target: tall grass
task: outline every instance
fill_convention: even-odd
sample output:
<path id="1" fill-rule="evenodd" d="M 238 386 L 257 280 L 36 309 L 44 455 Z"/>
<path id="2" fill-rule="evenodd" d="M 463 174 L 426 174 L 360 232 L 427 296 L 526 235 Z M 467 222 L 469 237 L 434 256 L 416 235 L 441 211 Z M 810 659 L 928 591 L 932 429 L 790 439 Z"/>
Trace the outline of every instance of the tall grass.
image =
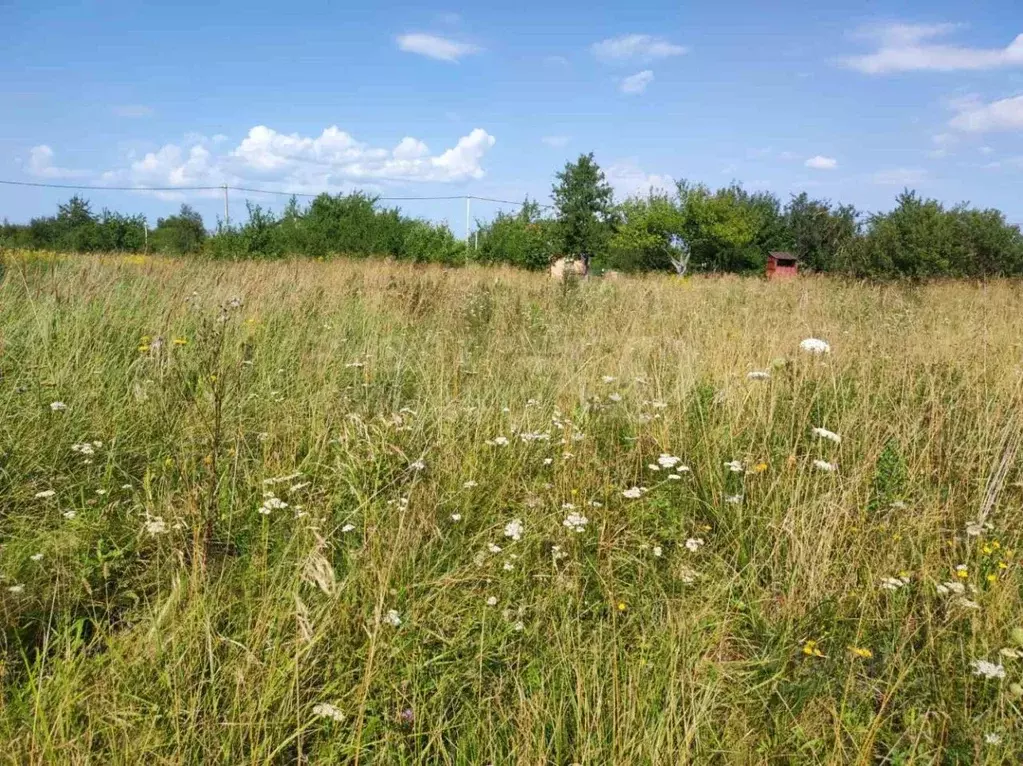
<path id="1" fill-rule="evenodd" d="M 1009 282 L 877 287 L 823 279 L 776 283 L 734 278 L 682 281 L 656 278 L 554 285 L 544 277 L 506 270 L 447 270 L 368 262 L 193 263 L 152 259 L 14 255 L 0 291 L 0 616 L 3 622 L 0 737 L 10 763 L 904 763 L 1002 763 L 1022 760 L 1020 643 L 1021 405 L 1023 401 L 1023 287 Z M 830 355 L 801 354 L 798 343 L 810 335 L 830 342 Z M 975 675 L 975 659 L 1003 665 L 1004 680 Z M 660 455 L 678 456 L 689 472 L 659 468 Z M 562 524 L 572 511 L 589 519 L 580 533 Z M 517 542 L 503 533 L 514 518 L 525 528 Z M 813 435 L 816 426 L 841 434 L 840 444 Z M 343 719 L 322 715 L 322 702 L 336 706 Z M 971 537 L 968 522 L 991 524 Z"/>

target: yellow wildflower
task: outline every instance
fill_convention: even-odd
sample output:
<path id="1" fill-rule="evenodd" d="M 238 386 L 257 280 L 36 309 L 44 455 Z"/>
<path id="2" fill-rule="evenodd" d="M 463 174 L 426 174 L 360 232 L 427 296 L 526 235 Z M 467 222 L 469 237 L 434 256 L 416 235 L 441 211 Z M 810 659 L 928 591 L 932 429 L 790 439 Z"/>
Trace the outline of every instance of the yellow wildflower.
<path id="1" fill-rule="evenodd" d="M 188 340 L 185 338 L 175 338 L 172 343 L 176 346 L 183 346 L 188 344 Z"/>
<path id="2" fill-rule="evenodd" d="M 873 653 L 870 649 L 858 647 L 849 644 L 848 649 L 854 656 L 859 658 L 868 659 L 873 657 Z"/>
<path id="3" fill-rule="evenodd" d="M 151 348 L 147 345 L 143 344 L 143 345 L 138 346 L 138 352 L 143 353 L 148 353 L 150 349 Z"/>
<path id="4" fill-rule="evenodd" d="M 993 573 L 986 575 L 987 582 L 994 583 L 997 579 L 997 575 Z"/>
<path id="5" fill-rule="evenodd" d="M 619 602 L 618 601 L 617 606 L 618 611 L 623 612 L 627 610 L 627 604 L 624 602 Z"/>
<path id="6" fill-rule="evenodd" d="M 817 642 L 814 640 L 808 640 L 804 645 L 802 649 L 802 653 L 807 656 L 824 657 L 823 653 L 821 651 L 817 646 Z"/>
<path id="7" fill-rule="evenodd" d="M 754 467 L 754 473 L 762 473 L 768 469 L 768 464 L 765 462 L 758 462 Z"/>

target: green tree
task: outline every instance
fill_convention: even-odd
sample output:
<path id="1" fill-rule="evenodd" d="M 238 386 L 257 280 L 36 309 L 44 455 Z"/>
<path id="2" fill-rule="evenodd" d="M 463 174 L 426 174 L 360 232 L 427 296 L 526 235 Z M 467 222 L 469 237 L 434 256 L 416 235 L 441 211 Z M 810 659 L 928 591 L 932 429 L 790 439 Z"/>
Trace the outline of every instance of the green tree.
<path id="1" fill-rule="evenodd" d="M 154 251 L 171 254 L 192 254 L 197 253 L 201 250 L 206 239 L 206 232 L 201 215 L 189 206 L 183 203 L 178 214 L 164 218 L 158 219 L 156 227 L 152 233 L 151 242 Z"/>
<path id="2" fill-rule="evenodd" d="M 651 192 L 647 198 L 633 197 L 626 200 L 618 206 L 618 226 L 610 241 L 610 253 L 607 264 L 611 268 L 624 271 L 673 269 L 680 275 L 686 272 L 691 251 L 686 240 L 685 218 L 677 200 L 667 195 Z"/>
<path id="3" fill-rule="evenodd" d="M 479 250 L 476 258 L 483 263 L 506 263 L 522 268 L 537 270 L 546 269 L 557 250 L 557 233 L 555 229 L 556 222 L 542 217 L 539 205 L 527 197 L 519 211 L 515 214 L 499 213 L 494 220 L 479 229 Z"/>
<path id="4" fill-rule="evenodd" d="M 804 192 L 790 200 L 784 211 L 785 223 L 792 241 L 792 251 L 798 257 L 801 269 L 820 272 L 835 270 L 858 235 L 858 214 L 852 205 L 832 207 L 829 200 L 813 200 Z"/>
<path id="5" fill-rule="evenodd" d="M 615 216 L 612 188 L 607 182 L 604 174 L 590 153 L 579 157 L 575 163 L 566 163 L 564 170 L 557 174 L 552 194 L 559 224 L 559 239 L 564 253 L 586 259 L 603 252 L 612 233 Z"/>

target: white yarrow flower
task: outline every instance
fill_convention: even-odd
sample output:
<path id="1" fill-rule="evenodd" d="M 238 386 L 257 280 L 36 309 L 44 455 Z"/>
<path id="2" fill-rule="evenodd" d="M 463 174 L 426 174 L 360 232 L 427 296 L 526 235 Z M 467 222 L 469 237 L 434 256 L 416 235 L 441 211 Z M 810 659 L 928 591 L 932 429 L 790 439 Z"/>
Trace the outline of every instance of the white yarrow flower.
<path id="1" fill-rule="evenodd" d="M 63 402 L 55 401 L 50 404 L 50 410 L 56 412 L 64 411 L 68 408 Z"/>
<path id="2" fill-rule="evenodd" d="M 685 541 L 685 546 L 688 550 L 692 552 L 696 552 L 700 548 L 705 545 L 704 539 L 698 538 L 690 538 Z"/>
<path id="3" fill-rule="evenodd" d="M 15 594 L 20 594 L 24 592 L 25 586 L 22 584 L 15 584 L 7 588 L 8 592 Z"/>
<path id="4" fill-rule="evenodd" d="M 725 467 L 730 471 L 734 473 L 740 473 L 744 470 L 742 461 L 737 460 L 734 460 L 724 463 L 724 467 Z"/>
<path id="5" fill-rule="evenodd" d="M 830 353 L 831 349 L 830 345 L 826 341 L 816 338 L 807 338 L 800 342 L 799 348 L 803 351 L 815 355 L 826 354 Z"/>
<path id="6" fill-rule="evenodd" d="M 350 523 L 346 523 L 346 524 L 342 526 L 340 531 L 343 533 L 347 533 L 355 530 L 356 526 Z"/>
<path id="7" fill-rule="evenodd" d="M 44 556 L 44 554 L 40 552 L 37 553 L 30 556 L 30 559 L 35 562 L 38 562 L 42 560 Z"/>
<path id="8" fill-rule="evenodd" d="M 398 611 L 394 609 L 389 609 L 383 618 L 383 621 L 387 624 L 393 627 L 399 627 L 402 623 L 402 621 Z"/>
<path id="9" fill-rule="evenodd" d="M 332 704 L 328 703 L 318 703 L 313 708 L 312 713 L 317 716 L 329 718 L 337 722 L 341 722 L 345 719 L 345 715 L 339 708 Z"/>
<path id="10" fill-rule="evenodd" d="M 39 492 L 35 494 L 35 499 L 43 499 L 50 498 L 56 495 L 56 492 L 53 490 L 45 490 Z"/>
<path id="11" fill-rule="evenodd" d="M 160 517 L 155 517 L 146 521 L 144 527 L 146 532 L 151 535 L 165 534 L 168 529 L 166 522 Z"/>
<path id="12" fill-rule="evenodd" d="M 452 521 L 457 522 L 462 520 L 462 514 L 458 513 L 453 513 L 450 517 Z"/>
<path id="13" fill-rule="evenodd" d="M 663 554 L 663 549 L 660 545 L 656 545 L 652 547 L 652 552 L 654 556 L 660 558 Z"/>
<path id="14" fill-rule="evenodd" d="M 837 471 L 837 465 L 820 459 L 815 459 L 813 462 L 814 467 L 822 471 L 831 473 Z"/>
<path id="15" fill-rule="evenodd" d="M 637 499 L 641 497 L 642 493 L 641 489 L 638 487 L 633 487 L 623 491 L 623 496 L 629 499 Z"/>
<path id="16" fill-rule="evenodd" d="M 751 371 L 746 376 L 748 380 L 760 381 L 769 380 L 771 376 L 769 372 L 765 371 Z"/>
<path id="17" fill-rule="evenodd" d="M 463 483 L 463 488 L 469 489 L 474 488 L 478 486 L 478 482 L 474 480 L 470 480 Z"/>
<path id="18" fill-rule="evenodd" d="M 993 732 L 989 732 L 984 735 L 984 743 L 991 745 L 997 745 L 1002 743 L 1002 737 L 997 733 Z"/>
<path id="19" fill-rule="evenodd" d="M 1001 664 L 996 664 L 982 659 L 972 660 L 971 665 L 974 675 L 989 679 L 1004 679 L 1006 675 L 1005 667 Z"/>
<path id="20" fill-rule="evenodd" d="M 494 446 L 507 446 L 509 443 L 509 439 L 502 435 L 494 438 L 491 443 Z"/>
<path id="21" fill-rule="evenodd" d="M 487 598 L 486 603 L 489 606 L 496 606 L 498 602 L 497 596 L 491 596 Z"/>
<path id="22" fill-rule="evenodd" d="M 835 443 L 841 443 L 841 436 L 838 434 L 822 427 L 816 427 L 812 429 L 813 434 L 818 437 L 829 440 Z"/>
<path id="23" fill-rule="evenodd" d="M 504 535 L 514 541 L 519 541 L 524 531 L 522 522 L 518 519 L 514 519 L 507 523 L 504 529 Z"/>
<path id="24" fill-rule="evenodd" d="M 63 513 L 64 518 L 69 520 L 73 520 L 77 515 L 76 511 L 70 510 Z"/>
<path id="25" fill-rule="evenodd" d="M 589 523 L 589 519 L 585 516 L 576 512 L 572 512 L 567 515 L 563 522 L 563 526 L 572 531 L 577 533 L 581 533 L 585 531 L 585 527 Z"/>
<path id="26" fill-rule="evenodd" d="M 657 463 L 664 468 L 673 468 L 680 462 L 680 458 L 663 452 L 657 459 Z"/>

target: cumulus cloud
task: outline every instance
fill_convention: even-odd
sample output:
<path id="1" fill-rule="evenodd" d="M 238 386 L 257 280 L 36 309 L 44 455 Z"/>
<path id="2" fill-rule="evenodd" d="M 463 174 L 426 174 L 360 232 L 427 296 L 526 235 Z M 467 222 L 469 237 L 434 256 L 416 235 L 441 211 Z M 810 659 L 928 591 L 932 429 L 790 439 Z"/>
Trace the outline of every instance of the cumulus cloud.
<path id="1" fill-rule="evenodd" d="M 644 171 L 634 161 L 622 161 L 609 166 L 604 174 L 618 196 L 646 195 L 652 190 L 656 192 L 669 192 L 675 189 L 676 183 L 670 176 L 661 174 L 650 174 Z"/>
<path id="2" fill-rule="evenodd" d="M 486 153 L 495 143 L 495 138 L 480 127 L 460 138 L 452 148 L 434 154 L 422 140 L 406 136 L 391 148 L 372 147 L 333 125 L 317 136 L 304 136 L 297 133 L 285 134 L 263 125 L 252 128 L 235 148 L 223 148 L 219 135 L 210 141 L 201 136 L 191 136 L 183 145 L 168 144 L 133 161 L 127 167 L 103 173 L 102 181 L 109 184 L 169 187 L 212 186 L 223 184 L 240 185 L 255 182 L 269 182 L 298 191 L 319 191 L 368 186 L 378 182 L 454 182 L 480 178 L 485 174 L 481 164 Z"/>
<path id="3" fill-rule="evenodd" d="M 650 70 L 645 70 L 621 79 L 619 86 L 620 92 L 631 95 L 640 94 L 644 92 L 648 86 L 654 79 L 654 73 Z"/>
<path id="4" fill-rule="evenodd" d="M 35 146 L 30 149 L 28 160 L 25 167 L 28 173 L 39 178 L 55 179 L 78 178 L 88 175 L 88 171 L 63 168 L 55 165 L 55 154 L 52 148 L 45 144 Z"/>
<path id="5" fill-rule="evenodd" d="M 410 33 L 397 36 L 396 40 L 398 47 L 403 51 L 417 54 L 439 60 L 456 63 L 464 56 L 480 53 L 483 49 L 477 45 L 423 33 Z"/>
<path id="6" fill-rule="evenodd" d="M 143 118 L 152 116 L 154 111 L 150 106 L 137 105 L 122 105 L 114 106 L 112 110 L 115 116 L 126 118 Z"/>
<path id="7" fill-rule="evenodd" d="M 650 61 L 684 54 L 688 51 L 686 47 L 668 42 L 662 38 L 644 34 L 628 34 L 613 38 L 609 38 L 591 45 L 591 52 L 599 59 L 606 61 Z"/>
<path id="8" fill-rule="evenodd" d="M 950 126 L 961 131 L 975 133 L 1002 131 L 1023 131 L 1023 95 L 986 103 L 975 101 L 969 101 L 959 104 L 958 114 L 950 120 Z"/>
<path id="9" fill-rule="evenodd" d="M 839 63 L 854 70 L 873 75 L 897 72 L 928 71 L 944 72 L 993 69 L 1018 66 L 1023 66 L 1023 34 L 1018 35 L 1006 48 L 974 48 L 940 41 L 959 28 L 957 24 L 916 24 L 895 23 L 868 27 L 860 30 L 857 36 L 875 43 L 877 49 L 870 53 L 842 58 Z"/>
<path id="10" fill-rule="evenodd" d="M 838 164 L 837 159 L 820 155 L 816 155 L 807 159 L 804 163 L 805 167 L 817 170 L 832 170 L 837 168 Z"/>
<path id="11" fill-rule="evenodd" d="M 541 138 L 542 143 L 553 148 L 564 148 L 569 142 L 569 137 L 560 135 L 554 135 L 552 136 L 545 136 Z"/>

